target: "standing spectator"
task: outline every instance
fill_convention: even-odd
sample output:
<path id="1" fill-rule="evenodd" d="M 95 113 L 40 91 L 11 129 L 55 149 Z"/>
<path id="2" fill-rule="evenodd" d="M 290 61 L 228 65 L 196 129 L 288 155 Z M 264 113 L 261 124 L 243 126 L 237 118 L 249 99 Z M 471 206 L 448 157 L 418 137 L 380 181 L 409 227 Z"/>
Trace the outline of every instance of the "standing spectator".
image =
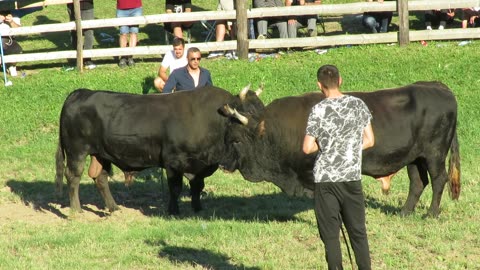
<path id="1" fill-rule="evenodd" d="M 192 11 L 192 7 L 191 0 L 166 0 L 166 13 L 177 13 L 190 12 Z M 192 27 L 193 23 L 191 22 L 174 22 L 172 23 L 166 24 L 165 27 L 171 31 L 173 31 L 174 36 L 176 37 L 183 38 L 183 28 L 188 29 Z"/>
<path id="2" fill-rule="evenodd" d="M 363 14 L 362 23 L 365 27 L 369 29 L 372 33 L 384 33 L 388 32 L 388 27 L 390 24 L 393 16 L 393 12 L 387 11 L 383 11 L 385 12 L 366 12 Z M 376 0 L 380 3 L 382 3 L 385 1 L 381 0 Z M 368 2 L 373 2 L 373 0 L 368 0 Z"/>
<path id="3" fill-rule="evenodd" d="M 476 27 L 480 26 L 480 7 L 474 7 L 470 8 L 467 8 L 463 9 L 462 26 L 462 28 L 467 28 L 468 25 L 471 25 L 472 27 Z"/>
<path id="4" fill-rule="evenodd" d="M 3 51 L 4 55 L 15 54 L 22 54 L 23 50 L 19 43 L 16 41 L 14 36 L 2 36 L 2 41 Z M 0 30 L 5 29 L 16 28 L 21 26 L 21 22 L 19 17 L 12 15 L 10 11 L 2 11 L 0 14 Z M 18 76 L 18 75 L 15 63 L 11 63 L 8 69 L 8 71 L 12 77 Z"/>
<path id="5" fill-rule="evenodd" d="M 190 47 L 187 52 L 187 57 L 188 63 L 185 67 L 179 68 L 173 71 L 170 75 L 164 87 L 163 92 L 168 94 L 174 91 L 192 90 L 196 88 L 209 85 L 213 85 L 210 73 L 207 69 L 200 67 L 201 54 L 200 50 L 196 47 Z"/>
<path id="6" fill-rule="evenodd" d="M 216 38 L 216 42 L 220 42 L 224 41 L 227 30 L 230 22 L 231 24 L 231 28 L 229 29 L 230 37 L 233 41 L 235 39 L 236 29 L 236 24 L 231 22 L 225 21 L 216 21 L 215 32 Z M 234 0 L 219 0 L 217 10 L 222 11 L 231 11 L 236 9 L 235 5 Z M 223 51 L 214 51 L 216 52 L 212 52 L 206 57 L 209 58 L 213 58 L 225 55 Z"/>
<path id="7" fill-rule="evenodd" d="M 257 39 L 263 39 L 267 38 L 268 25 L 273 25 L 278 28 L 280 38 L 288 38 L 287 23 L 285 17 L 273 17 L 271 18 L 260 18 L 257 22 L 257 27 L 258 35 Z M 277 7 L 284 7 L 284 4 L 283 0 L 254 0 L 254 8 Z"/>
<path id="8" fill-rule="evenodd" d="M 302 16 L 297 17 L 289 18 L 287 22 L 288 24 L 288 38 L 297 38 L 297 30 L 298 28 L 307 26 L 308 36 L 313 37 L 317 36 L 317 15 L 308 15 Z M 300 5 L 298 6 L 311 5 L 320 5 L 322 0 L 285 0 L 285 6 L 295 6 Z"/>
<path id="9" fill-rule="evenodd" d="M 165 85 L 165 83 L 168 79 L 167 70 L 169 69 L 170 73 L 179 68 L 184 67 L 188 64 L 185 51 L 185 43 L 184 39 L 175 37 L 172 42 L 173 50 L 166 53 L 162 61 L 161 66 L 158 72 L 158 77 L 155 78 L 154 83 L 155 88 L 160 92 L 162 92 Z"/>
<path id="10" fill-rule="evenodd" d="M 303 153 L 310 154 L 317 152 L 317 156 L 313 170 L 314 178 L 314 208 L 321 240 L 324 244 L 328 269 L 342 269 L 342 254 L 340 246 L 339 233 L 343 222 L 347 230 L 354 253 L 358 269 L 371 269 L 371 262 L 365 222 L 365 203 L 361 181 L 361 172 L 362 150 L 374 146 L 374 135 L 370 121 L 372 117 L 368 108 L 363 101 L 355 97 L 343 94 L 339 89 L 342 82 L 338 69 L 331 65 L 326 65 L 319 68 L 317 75 L 317 84 L 326 97 L 312 108 L 307 124 L 303 145 Z"/>
<path id="11" fill-rule="evenodd" d="M 425 11 L 425 21 L 426 29 L 428 30 L 432 30 L 432 24 L 437 24 L 439 25 L 438 29 L 441 30 L 445 29 L 446 25 L 446 24 L 450 24 L 453 22 L 455 14 L 455 10 L 453 9 L 443 9 L 439 10 L 431 10 Z"/>
<path id="12" fill-rule="evenodd" d="M 117 9 L 116 14 L 117 18 L 143 16 L 142 0 L 117 0 Z M 139 25 L 125 25 L 120 27 L 120 34 L 119 43 L 121 48 L 125 48 L 128 44 L 130 48 L 136 47 L 138 40 Z M 123 68 L 127 66 L 134 66 L 135 64 L 132 56 L 125 57 L 121 56 L 119 63 L 119 67 Z M 130 34 L 128 39 L 127 34 Z"/>
<path id="13" fill-rule="evenodd" d="M 80 2 L 81 20 L 94 20 L 94 4 L 93 0 L 84 0 Z M 90 50 L 93 48 L 94 38 L 94 29 L 87 29 L 83 31 L 84 40 L 83 49 Z M 97 67 L 90 58 L 84 58 L 84 65 L 86 69 L 93 69 Z M 75 21 L 74 5 L 71 3 L 67 5 L 70 21 Z M 77 31 L 71 31 L 71 42 L 73 49 L 77 49 Z"/>

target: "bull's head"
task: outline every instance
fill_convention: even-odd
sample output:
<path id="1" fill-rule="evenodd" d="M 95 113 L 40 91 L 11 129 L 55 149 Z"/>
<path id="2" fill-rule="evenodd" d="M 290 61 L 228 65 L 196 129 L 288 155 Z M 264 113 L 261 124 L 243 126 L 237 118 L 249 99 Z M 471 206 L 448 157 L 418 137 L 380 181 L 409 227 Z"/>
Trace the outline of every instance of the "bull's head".
<path id="1" fill-rule="evenodd" d="M 242 151 L 241 147 L 252 147 L 253 145 L 248 143 L 252 141 L 254 134 L 251 133 L 256 129 L 259 120 L 263 114 L 265 106 L 259 97 L 263 90 L 263 84 L 255 91 L 250 91 L 250 84 L 241 90 L 235 101 L 229 104 L 226 104 L 219 109 L 226 118 L 230 119 L 226 134 L 225 140 L 227 152 L 226 158 L 221 164 L 226 170 L 233 171 L 237 169 L 240 156 L 238 151 Z"/>

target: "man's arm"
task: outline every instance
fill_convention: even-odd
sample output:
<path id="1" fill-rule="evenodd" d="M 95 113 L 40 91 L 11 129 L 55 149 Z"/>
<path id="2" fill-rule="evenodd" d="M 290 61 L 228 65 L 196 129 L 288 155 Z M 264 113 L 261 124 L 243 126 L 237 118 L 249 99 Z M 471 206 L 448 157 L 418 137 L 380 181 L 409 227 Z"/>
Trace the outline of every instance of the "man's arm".
<path id="1" fill-rule="evenodd" d="M 315 137 L 309 135 L 305 135 L 303 143 L 303 152 L 306 154 L 310 154 L 318 151 L 319 149 L 318 145 L 316 141 Z"/>
<path id="2" fill-rule="evenodd" d="M 168 80 L 167 69 L 166 67 L 162 66 L 161 66 L 158 72 L 158 76 L 164 81 L 166 82 Z"/>
<path id="3" fill-rule="evenodd" d="M 374 136 L 374 135 L 371 123 L 369 123 L 364 129 L 363 134 L 363 138 L 362 149 L 366 149 L 371 147 L 373 146 L 375 141 Z"/>
<path id="4" fill-rule="evenodd" d="M 172 92 L 176 85 L 175 70 L 168 78 L 168 80 L 166 82 L 162 92 L 165 93 L 172 93 Z"/>

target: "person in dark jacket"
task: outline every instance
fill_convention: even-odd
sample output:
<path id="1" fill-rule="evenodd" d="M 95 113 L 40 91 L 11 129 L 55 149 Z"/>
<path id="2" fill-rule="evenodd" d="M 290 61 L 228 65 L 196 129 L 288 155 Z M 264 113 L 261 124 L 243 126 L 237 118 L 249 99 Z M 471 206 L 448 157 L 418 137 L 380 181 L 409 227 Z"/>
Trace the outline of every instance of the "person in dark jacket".
<path id="1" fill-rule="evenodd" d="M 188 64 L 184 67 L 176 69 L 171 73 L 163 89 L 163 93 L 170 93 L 174 91 L 193 90 L 196 88 L 205 86 L 209 85 L 213 85 L 210 73 L 207 69 L 200 67 L 201 54 L 200 50 L 196 47 L 190 47 L 187 52 L 187 58 Z"/>

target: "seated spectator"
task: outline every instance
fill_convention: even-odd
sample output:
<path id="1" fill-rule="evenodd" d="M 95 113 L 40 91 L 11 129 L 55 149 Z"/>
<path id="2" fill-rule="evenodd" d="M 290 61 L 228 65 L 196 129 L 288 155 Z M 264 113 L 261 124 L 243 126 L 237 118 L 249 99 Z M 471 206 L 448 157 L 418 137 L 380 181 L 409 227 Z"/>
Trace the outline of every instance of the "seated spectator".
<path id="1" fill-rule="evenodd" d="M 425 21 L 426 29 L 428 30 L 432 30 L 432 24 L 439 25 L 437 29 L 441 30 L 445 29 L 446 25 L 446 24 L 450 24 L 453 22 L 455 14 L 455 10 L 453 9 L 443 9 L 441 10 L 431 10 L 425 11 Z"/>
<path id="2" fill-rule="evenodd" d="M 196 47 L 190 47 L 187 52 L 187 56 L 188 64 L 184 67 L 176 69 L 171 73 L 164 87 L 163 92 L 166 93 L 170 93 L 174 91 L 193 90 L 196 88 L 209 85 L 213 85 L 210 73 L 207 69 L 200 67 L 201 54 L 200 50 Z"/>
<path id="3" fill-rule="evenodd" d="M 287 25 L 288 32 L 288 38 L 297 38 L 297 32 L 298 28 L 307 26 L 308 36 L 313 37 L 317 36 L 317 15 L 305 15 L 307 16 L 292 17 L 287 20 L 288 26 Z M 299 6 L 308 5 L 321 5 L 321 0 L 285 0 L 285 6 L 292 6 L 301 5 Z"/>
<path id="4" fill-rule="evenodd" d="M 288 38 L 287 23 L 285 17 L 274 17 L 270 18 L 260 18 L 257 22 L 257 27 L 258 35 L 257 39 L 263 39 L 267 38 L 268 27 L 273 26 L 277 27 L 279 32 L 280 38 Z M 283 7 L 284 5 L 283 0 L 254 0 L 254 8 L 279 7 Z"/>
<path id="5" fill-rule="evenodd" d="M 165 85 L 165 83 L 168 79 L 167 71 L 169 68 L 170 74 L 176 69 L 187 66 L 187 60 L 185 50 L 185 43 L 184 39 L 175 37 L 172 42 L 173 50 L 166 53 L 163 58 L 160 68 L 158 72 L 158 77 L 155 78 L 154 83 L 155 88 L 160 92 L 162 92 Z"/>
<path id="6" fill-rule="evenodd" d="M 177 13 L 190 12 L 192 11 L 192 7 L 191 0 L 166 0 L 166 13 Z M 193 23 L 191 22 L 171 22 L 173 23 L 168 23 L 164 25 L 165 29 L 170 32 L 174 32 L 173 33 L 175 37 L 183 38 L 183 29 L 188 29 L 192 27 Z"/>
<path id="7" fill-rule="evenodd" d="M 391 22 L 393 14 L 393 12 L 385 11 L 387 12 L 365 12 L 363 15 L 362 20 L 362 24 L 367 28 L 373 33 L 384 33 L 388 32 L 388 28 Z M 377 0 L 379 2 L 385 2 L 382 0 Z M 373 2 L 373 0 L 368 0 L 368 2 Z"/>
<path id="8" fill-rule="evenodd" d="M 216 21 L 215 32 L 216 38 L 216 42 L 220 42 L 224 41 L 227 30 L 228 29 L 230 34 L 230 38 L 233 40 L 235 39 L 236 29 L 236 25 L 233 23 L 226 21 Z M 234 0 L 219 0 L 217 10 L 222 11 L 230 11 L 235 10 Z M 207 57 L 208 58 L 213 58 L 225 55 L 223 51 L 215 51 L 210 53 Z M 231 23 L 231 26 L 228 24 Z"/>
<path id="9" fill-rule="evenodd" d="M 16 41 L 14 36 L 2 36 L 2 41 L 3 51 L 4 55 L 15 54 L 19 54 L 23 52 L 23 50 L 19 43 Z M 5 29 L 15 28 L 21 26 L 21 22 L 19 17 L 13 16 L 10 11 L 2 11 L 0 14 L 0 30 Z M 15 63 L 11 63 L 8 69 L 8 71 L 12 77 L 18 76 Z"/>
<path id="10" fill-rule="evenodd" d="M 117 18 L 142 16 L 143 13 L 142 2 L 141 0 L 117 0 L 117 7 L 116 16 Z M 125 48 L 128 44 L 130 48 L 136 47 L 138 40 L 139 25 L 125 25 L 120 27 L 120 33 L 119 44 L 121 48 Z M 127 66 L 134 66 L 135 64 L 132 55 L 127 57 L 120 57 L 119 66 L 121 69 Z M 127 34 L 130 34 L 128 39 Z"/>
<path id="11" fill-rule="evenodd" d="M 467 8 L 463 9 L 462 28 L 467 28 L 468 25 L 473 26 L 471 27 L 476 27 L 480 26 L 480 7 L 473 7 L 471 8 Z"/>

